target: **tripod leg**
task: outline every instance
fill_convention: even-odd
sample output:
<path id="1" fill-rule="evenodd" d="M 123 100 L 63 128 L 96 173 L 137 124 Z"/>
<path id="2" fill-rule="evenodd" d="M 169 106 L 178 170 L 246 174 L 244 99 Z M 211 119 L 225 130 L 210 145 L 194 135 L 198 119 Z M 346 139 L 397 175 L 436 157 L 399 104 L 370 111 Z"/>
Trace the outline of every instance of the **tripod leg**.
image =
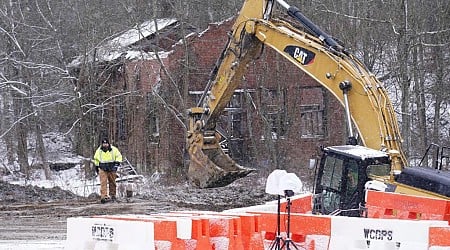
<path id="1" fill-rule="evenodd" d="M 282 240 L 281 236 L 276 236 L 275 240 L 272 242 L 269 249 L 272 250 L 280 250 L 283 249 L 279 246 L 281 246 L 281 240 Z"/>
<path id="2" fill-rule="evenodd" d="M 290 246 L 292 242 L 292 246 L 297 250 L 298 250 L 298 248 L 294 242 L 290 239 L 290 215 L 291 201 L 289 197 L 287 197 L 287 228 L 286 235 L 287 233 L 286 239 L 283 245 L 283 246 L 286 245 L 286 250 L 290 250 L 291 249 Z"/>
<path id="3" fill-rule="evenodd" d="M 284 249 L 289 250 L 294 249 L 299 250 L 296 244 L 290 240 L 286 240 L 282 246 L 281 245 L 281 249 Z M 290 247 L 292 246 L 293 248 Z"/>
<path id="4" fill-rule="evenodd" d="M 278 195 L 277 214 L 277 234 L 275 239 L 271 245 L 269 249 L 271 250 L 275 249 L 276 250 L 281 250 L 281 243 L 282 239 L 281 234 L 281 225 L 280 221 L 281 213 L 281 195 Z"/>

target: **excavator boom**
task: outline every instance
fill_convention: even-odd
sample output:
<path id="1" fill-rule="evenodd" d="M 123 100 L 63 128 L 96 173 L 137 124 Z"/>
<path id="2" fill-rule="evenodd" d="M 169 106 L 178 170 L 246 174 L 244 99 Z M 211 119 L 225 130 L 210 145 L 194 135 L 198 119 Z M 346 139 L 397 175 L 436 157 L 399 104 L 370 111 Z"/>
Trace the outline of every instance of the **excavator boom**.
<path id="1" fill-rule="evenodd" d="M 232 33 L 224 50 L 211 74 L 210 79 L 197 106 L 189 110 L 190 117 L 189 128 L 187 135 L 188 150 L 190 155 L 190 160 L 188 174 L 190 181 L 197 186 L 204 188 L 218 187 L 225 186 L 240 178 L 244 177 L 255 170 L 253 169 L 245 168 L 239 165 L 227 155 L 223 151 L 219 143 L 221 136 L 216 130 L 216 124 L 217 120 L 230 100 L 235 90 L 239 85 L 242 78 L 246 71 L 246 66 L 255 56 L 261 49 L 262 44 L 253 35 L 249 35 L 246 30 L 249 19 L 261 19 L 270 17 L 274 1 L 248 0 L 244 4 L 232 28 Z"/>
<path id="2" fill-rule="evenodd" d="M 227 185 L 237 179 L 247 175 L 254 170 L 240 166 L 229 157 L 223 153 L 219 144 L 221 135 L 216 131 L 216 122 L 238 86 L 246 71 L 247 66 L 261 51 L 263 45 L 269 46 L 310 76 L 327 89 L 345 106 L 349 108 L 349 117 L 359 133 L 362 144 L 370 148 L 388 152 L 392 161 L 392 170 L 401 170 L 407 163 L 401 149 L 401 139 L 397 121 L 392 105 L 383 86 L 366 67 L 342 46 L 303 15 L 298 8 L 290 6 L 282 0 L 271 1 L 263 0 L 246 0 L 232 28 L 232 33 L 226 47 L 218 61 L 205 90 L 204 95 L 196 107 L 189 110 L 190 118 L 189 129 L 187 133 L 187 142 L 191 159 L 188 174 L 192 182 L 199 187 L 215 187 Z M 277 2 L 291 17 L 302 24 L 308 32 L 296 28 L 289 22 L 274 18 L 271 13 Z M 351 86 L 351 91 L 343 91 L 342 85 Z"/>

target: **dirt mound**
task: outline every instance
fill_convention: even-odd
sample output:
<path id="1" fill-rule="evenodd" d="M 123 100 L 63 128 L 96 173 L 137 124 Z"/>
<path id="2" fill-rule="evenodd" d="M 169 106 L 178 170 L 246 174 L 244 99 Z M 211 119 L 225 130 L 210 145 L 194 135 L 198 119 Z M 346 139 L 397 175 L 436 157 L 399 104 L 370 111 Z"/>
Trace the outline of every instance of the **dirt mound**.
<path id="1" fill-rule="evenodd" d="M 211 188 L 201 189 L 193 186 L 186 183 L 182 184 L 177 184 L 169 186 L 158 186 L 148 187 L 146 192 L 143 193 L 141 197 L 146 200 L 154 200 L 162 202 L 171 202 L 173 205 L 173 210 L 180 207 L 200 210 L 221 211 L 229 209 L 257 205 L 276 199 L 277 198 L 265 193 L 265 179 L 264 179 L 255 175 L 240 179 L 225 187 Z"/>
<path id="2" fill-rule="evenodd" d="M 61 200 L 76 200 L 82 198 L 69 191 L 63 190 L 59 187 L 55 187 L 50 189 L 31 185 L 24 186 L 12 184 L 0 180 L 0 203 L 24 203 L 45 202 L 49 202 Z"/>

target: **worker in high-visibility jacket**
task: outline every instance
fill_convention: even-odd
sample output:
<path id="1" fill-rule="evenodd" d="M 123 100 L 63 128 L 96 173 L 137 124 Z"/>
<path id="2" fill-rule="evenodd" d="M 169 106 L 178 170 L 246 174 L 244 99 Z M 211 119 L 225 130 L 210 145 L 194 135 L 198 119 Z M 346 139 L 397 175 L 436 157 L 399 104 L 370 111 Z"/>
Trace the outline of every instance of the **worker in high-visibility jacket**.
<path id="1" fill-rule="evenodd" d="M 100 182 L 100 187 L 101 203 L 105 203 L 109 201 L 116 201 L 116 186 L 117 170 L 120 165 L 122 161 L 122 156 L 120 152 L 117 147 L 111 145 L 108 139 L 103 139 L 100 146 L 97 149 L 94 155 L 94 163 L 96 172 L 99 174 Z"/>

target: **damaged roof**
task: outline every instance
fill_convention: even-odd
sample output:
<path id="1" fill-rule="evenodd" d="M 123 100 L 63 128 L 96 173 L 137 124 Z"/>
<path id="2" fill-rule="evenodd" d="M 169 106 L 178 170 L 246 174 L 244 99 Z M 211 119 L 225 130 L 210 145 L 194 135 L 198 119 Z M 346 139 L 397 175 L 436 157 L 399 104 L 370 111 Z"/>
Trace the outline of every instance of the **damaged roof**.
<path id="1" fill-rule="evenodd" d="M 93 49 L 88 53 L 87 58 L 83 55 L 77 57 L 67 66 L 75 68 L 81 65 L 83 61 L 87 59 L 88 62 L 110 62 L 122 57 L 129 60 L 136 59 L 152 59 L 156 58 L 153 50 L 148 48 L 157 45 L 149 43 L 141 42 L 148 39 L 156 34 L 157 32 L 160 33 L 172 26 L 176 26 L 179 22 L 175 19 L 167 18 L 160 19 L 150 20 L 138 25 L 133 28 L 122 33 L 114 38 L 103 43 Z M 159 57 L 166 57 L 168 52 L 162 50 L 158 50 Z"/>

